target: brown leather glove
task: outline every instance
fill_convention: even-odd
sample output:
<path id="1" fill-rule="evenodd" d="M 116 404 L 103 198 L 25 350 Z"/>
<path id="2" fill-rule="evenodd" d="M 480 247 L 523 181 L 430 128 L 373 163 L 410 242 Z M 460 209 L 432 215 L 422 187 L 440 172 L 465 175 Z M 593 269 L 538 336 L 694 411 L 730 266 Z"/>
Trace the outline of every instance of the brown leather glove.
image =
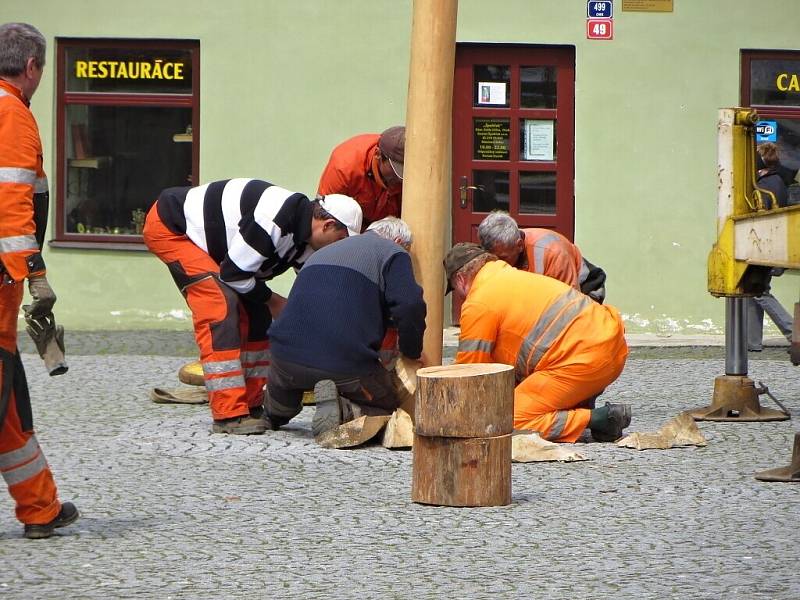
<path id="1" fill-rule="evenodd" d="M 54 316 L 52 312 L 40 317 L 35 318 L 29 314 L 29 306 L 24 306 L 25 312 L 26 330 L 34 342 L 40 357 L 44 360 L 45 366 L 50 376 L 60 375 L 68 371 L 64 353 L 64 326 L 56 325 Z"/>
<path id="2" fill-rule="evenodd" d="M 30 276 L 28 280 L 29 291 L 33 300 L 31 304 L 24 307 L 26 316 L 29 315 L 34 318 L 52 316 L 52 308 L 56 301 L 56 296 L 44 275 Z"/>

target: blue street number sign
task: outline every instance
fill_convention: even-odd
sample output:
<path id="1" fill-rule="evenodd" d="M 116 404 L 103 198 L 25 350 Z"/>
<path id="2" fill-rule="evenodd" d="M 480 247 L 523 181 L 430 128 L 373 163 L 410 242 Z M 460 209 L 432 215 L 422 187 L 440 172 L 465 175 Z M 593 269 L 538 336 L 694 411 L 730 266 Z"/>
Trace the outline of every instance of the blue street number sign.
<path id="1" fill-rule="evenodd" d="M 599 1 L 589 0 L 587 3 L 587 18 L 613 18 L 613 1 Z"/>
<path id="2" fill-rule="evenodd" d="M 759 121 L 756 125 L 756 143 L 765 142 L 777 142 L 777 122 L 772 120 L 768 121 Z"/>

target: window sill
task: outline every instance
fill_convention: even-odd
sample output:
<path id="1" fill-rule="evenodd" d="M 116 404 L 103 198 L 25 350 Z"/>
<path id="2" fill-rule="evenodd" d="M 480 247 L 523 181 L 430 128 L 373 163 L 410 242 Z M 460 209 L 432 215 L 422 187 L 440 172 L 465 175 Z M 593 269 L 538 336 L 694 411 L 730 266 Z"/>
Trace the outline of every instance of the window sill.
<path id="1" fill-rule="evenodd" d="M 107 251 L 108 250 L 135 251 L 146 251 L 148 250 L 144 243 L 140 243 L 108 242 L 104 241 L 100 242 L 78 241 L 66 241 L 50 240 L 47 245 L 53 248 L 82 249 Z"/>

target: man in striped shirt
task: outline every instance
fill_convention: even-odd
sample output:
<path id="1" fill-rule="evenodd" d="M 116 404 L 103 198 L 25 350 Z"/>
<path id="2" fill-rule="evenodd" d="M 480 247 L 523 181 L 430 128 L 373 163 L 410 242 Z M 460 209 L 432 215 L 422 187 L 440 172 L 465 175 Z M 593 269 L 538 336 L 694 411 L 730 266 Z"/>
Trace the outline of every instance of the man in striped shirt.
<path id="1" fill-rule="evenodd" d="M 341 195 L 329 195 L 312 202 L 305 196 L 257 179 L 230 179 L 192 188 L 182 187 L 165 189 L 148 213 L 143 234 L 147 247 L 165 263 L 192 312 L 195 332 L 213 419 L 212 432 L 235 434 L 259 434 L 267 430 L 262 407 L 269 357 L 268 327 L 280 312 L 287 300 L 268 288 L 265 282 L 292 267 L 299 268 L 318 249 L 361 231 L 362 211 L 353 198 Z"/>

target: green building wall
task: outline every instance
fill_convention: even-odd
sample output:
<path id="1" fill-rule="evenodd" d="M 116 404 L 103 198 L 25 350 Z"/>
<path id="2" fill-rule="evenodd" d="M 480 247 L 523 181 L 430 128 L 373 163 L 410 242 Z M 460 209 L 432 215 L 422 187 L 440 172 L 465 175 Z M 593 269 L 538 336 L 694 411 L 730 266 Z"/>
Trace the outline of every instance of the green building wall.
<path id="1" fill-rule="evenodd" d="M 706 293 L 706 256 L 714 240 L 716 205 L 716 121 L 718 108 L 739 104 L 740 49 L 797 49 L 798 0 L 772 0 L 761 3 L 756 18 L 753 3 L 740 0 L 675 0 L 672 13 L 622 12 L 621 0 L 615 3 L 614 40 L 586 40 L 586 3 L 581 0 L 460 0 L 458 42 L 573 45 L 576 49 L 575 148 L 575 240 L 585 254 L 608 271 L 608 300 L 624 313 L 629 331 L 668 333 L 722 332 L 724 303 Z M 349 136 L 404 122 L 412 6 L 411 0 L 234 0 L 108 1 L 3 0 L 2 20 L 32 22 L 49 38 L 48 68 L 32 105 L 41 130 L 52 190 L 55 180 L 55 99 L 54 46 L 56 37 L 196 39 L 200 41 L 200 181 L 234 177 L 258 177 L 312 195 L 331 148 Z M 190 316 L 165 267 L 146 252 L 47 248 L 45 252 L 51 283 L 59 296 L 56 317 L 69 329 L 190 328 Z M 800 276 L 789 274 L 773 281 L 773 291 L 787 307 L 798 299 Z M 293 278 L 285 274 L 272 288 L 286 294 Z"/>

